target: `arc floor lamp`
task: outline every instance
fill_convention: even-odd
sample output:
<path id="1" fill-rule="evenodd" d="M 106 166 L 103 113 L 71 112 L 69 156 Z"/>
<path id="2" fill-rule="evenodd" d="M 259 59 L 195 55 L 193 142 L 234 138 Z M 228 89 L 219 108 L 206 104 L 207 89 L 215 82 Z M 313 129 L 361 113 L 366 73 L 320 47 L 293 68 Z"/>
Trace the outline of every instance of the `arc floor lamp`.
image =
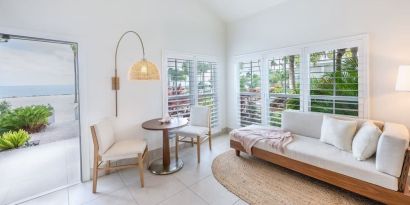
<path id="1" fill-rule="evenodd" d="M 115 56 L 115 66 L 114 77 L 112 77 L 112 88 L 115 92 L 115 116 L 118 117 L 118 91 L 120 88 L 120 80 L 118 76 L 118 66 L 117 62 L 119 45 L 124 37 L 128 34 L 133 34 L 137 36 L 141 44 L 142 49 L 143 53 L 143 58 L 139 61 L 135 63 L 129 68 L 128 73 L 128 80 L 160 80 L 160 75 L 158 69 L 155 64 L 147 60 L 145 54 L 145 50 L 144 45 L 142 39 L 138 33 L 134 31 L 127 31 L 122 35 L 117 43 L 116 47 Z"/>

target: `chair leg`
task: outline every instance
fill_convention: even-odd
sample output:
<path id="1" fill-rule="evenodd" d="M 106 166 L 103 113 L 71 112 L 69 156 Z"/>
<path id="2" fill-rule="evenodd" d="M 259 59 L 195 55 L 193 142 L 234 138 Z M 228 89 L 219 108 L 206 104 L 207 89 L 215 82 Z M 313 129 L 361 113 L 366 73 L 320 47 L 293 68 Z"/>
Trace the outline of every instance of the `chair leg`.
<path id="1" fill-rule="evenodd" d="M 93 185 L 92 192 L 95 193 L 96 193 L 97 184 L 98 172 L 98 159 L 95 155 L 94 159 L 93 168 Z"/>
<path id="2" fill-rule="evenodd" d="M 180 136 L 176 135 L 175 140 L 175 156 L 178 161 L 178 148 L 179 140 L 178 142 L 179 137 Z"/>
<path id="3" fill-rule="evenodd" d="M 212 150 L 212 146 L 211 133 L 209 133 L 209 139 L 208 137 L 209 145 L 209 149 Z"/>
<path id="4" fill-rule="evenodd" d="M 109 159 L 107 162 L 106 168 L 109 168 L 105 170 L 105 174 L 107 175 L 111 174 L 111 170 L 109 169 L 111 166 L 111 162 Z"/>
<path id="5" fill-rule="evenodd" d="M 195 139 L 191 138 L 191 145 L 193 148 L 194 144 L 194 140 Z"/>
<path id="6" fill-rule="evenodd" d="M 150 160 L 148 148 L 147 147 L 147 151 L 146 151 L 144 159 L 143 160 L 145 165 L 146 162 L 147 168 L 148 170 L 150 165 Z"/>
<path id="7" fill-rule="evenodd" d="M 141 187 L 144 187 L 144 163 L 143 156 L 142 154 L 138 154 L 138 164 L 139 168 L 140 176 Z"/>
<path id="8" fill-rule="evenodd" d="M 198 135 L 197 137 L 197 144 L 196 142 L 197 146 L 197 155 L 198 163 L 200 163 L 200 145 L 201 145 L 200 141 L 200 137 Z"/>

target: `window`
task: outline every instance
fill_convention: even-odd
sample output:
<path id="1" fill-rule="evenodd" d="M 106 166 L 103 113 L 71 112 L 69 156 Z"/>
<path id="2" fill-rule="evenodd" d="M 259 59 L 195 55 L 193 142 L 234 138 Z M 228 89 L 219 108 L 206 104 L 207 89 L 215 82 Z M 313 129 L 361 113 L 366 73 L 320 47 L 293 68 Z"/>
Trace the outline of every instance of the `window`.
<path id="1" fill-rule="evenodd" d="M 197 61 L 197 76 L 198 98 L 198 105 L 210 107 L 211 111 L 211 123 L 212 127 L 216 127 L 218 123 L 218 110 L 216 80 L 217 80 L 216 75 L 216 62 L 202 61 Z"/>
<path id="2" fill-rule="evenodd" d="M 268 60 L 269 78 L 269 124 L 273 126 L 281 126 L 281 114 L 284 110 L 289 109 L 300 110 L 300 55 L 290 55 L 277 58 L 272 58 Z"/>
<path id="3" fill-rule="evenodd" d="M 218 110 L 217 75 L 217 61 L 210 57 L 201 57 L 186 55 L 171 55 L 165 54 L 165 58 L 167 63 L 167 96 L 166 100 L 167 108 L 166 106 L 167 111 L 171 117 L 184 117 L 189 118 L 190 114 L 190 109 L 192 105 L 208 106 L 211 111 L 211 127 L 214 128 L 218 127 Z"/>
<path id="4" fill-rule="evenodd" d="M 363 118 L 368 116 L 368 101 L 366 59 L 367 35 L 349 38 L 269 51 L 242 56 L 237 61 L 238 91 L 239 99 L 237 103 L 239 108 L 239 116 L 238 125 L 243 126 L 254 124 L 261 124 L 281 127 L 282 112 L 287 109 L 299 110 L 306 112 L 317 112 L 358 117 Z M 250 58 L 254 60 L 243 60 Z"/>
<path id="5" fill-rule="evenodd" d="M 261 109 L 261 105 L 262 101 L 261 96 L 261 68 L 259 60 L 253 61 L 252 60 L 248 62 L 240 62 L 240 70 L 239 74 L 240 78 L 240 94 L 239 98 L 240 104 L 240 125 L 245 126 L 255 124 L 261 124 L 262 122 L 261 113 L 262 115 Z"/>
<path id="6" fill-rule="evenodd" d="M 358 47 L 353 47 L 351 48 L 346 48 L 329 50 L 311 53 L 309 57 L 310 87 L 310 92 L 309 111 L 336 114 L 356 116 L 359 116 L 358 95 L 359 84 L 358 73 Z"/>
<path id="7" fill-rule="evenodd" d="M 192 86 L 193 84 L 193 60 L 188 60 L 173 58 L 168 58 L 168 112 L 171 117 L 177 117 L 175 116 L 185 117 L 189 117 L 189 114 L 191 105 L 195 104 L 194 99 L 194 94 Z"/>

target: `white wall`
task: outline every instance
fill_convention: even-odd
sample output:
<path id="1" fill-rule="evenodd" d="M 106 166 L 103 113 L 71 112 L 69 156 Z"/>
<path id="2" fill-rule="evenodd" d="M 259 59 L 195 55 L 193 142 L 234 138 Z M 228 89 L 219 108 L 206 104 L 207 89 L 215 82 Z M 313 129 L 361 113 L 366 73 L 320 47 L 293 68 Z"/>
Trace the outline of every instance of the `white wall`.
<path id="1" fill-rule="evenodd" d="M 227 90 L 235 90 L 232 83 L 234 66 L 233 57 L 237 55 L 313 42 L 361 34 L 369 34 L 370 40 L 370 107 L 370 117 L 376 119 L 403 123 L 410 128 L 410 93 L 401 93 L 394 90 L 398 66 L 402 64 L 410 64 L 410 1 L 406 0 L 312 0 L 290 0 L 277 6 L 262 12 L 254 16 L 228 24 L 227 31 L 227 55 L 228 59 L 226 75 L 228 78 L 226 86 Z M 227 123 L 229 127 L 235 127 L 235 107 L 227 107 Z M 233 104 L 236 97 L 234 92 L 227 92 L 227 104 Z"/>
<path id="2" fill-rule="evenodd" d="M 134 30 L 140 33 L 145 43 L 147 58 L 155 63 L 161 69 L 161 57 L 163 49 L 215 56 L 223 63 L 220 67 L 220 88 L 224 91 L 224 86 L 225 38 L 225 24 L 194 1 L 188 0 L 128 0 L 112 1 L 90 0 L 86 1 L 76 0 L 38 0 L 34 1 L 14 0 L 1 0 L 0 8 L 0 32 L 17 31 L 11 34 L 29 35 L 34 33 L 39 37 L 53 36 L 61 39 L 79 42 L 80 64 L 80 76 L 82 104 L 82 136 L 84 140 L 91 138 L 89 129 L 89 125 L 105 116 L 114 115 L 114 93 L 111 89 L 111 78 L 113 71 L 115 46 L 120 35 L 127 30 Z M 121 44 L 119 56 L 119 74 L 121 78 L 121 89 L 119 93 L 119 117 L 121 124 L 120 132 L 127 137 L 137 134 L 140 138 L 144 136 L 148 139 L 150 149 L 161 147 L 162 143 L 161 133 L 154 133 L 142 130 L 140 125 L 143 121 L 162 116 L 162 92 L 161 81 L 138 82 L 131 82 L 126 79 L 128 67 L 136 60 L 142 57 L 139 41 L 133 36 L 128 36 Z M 221 91 L 220 96 L 223 111 L 225 106 L 225 94 Z M 225 117 L 222 112 L 221 123 L 225 126 Z M 86 148 L 91 142 L 83 142 Z"/>

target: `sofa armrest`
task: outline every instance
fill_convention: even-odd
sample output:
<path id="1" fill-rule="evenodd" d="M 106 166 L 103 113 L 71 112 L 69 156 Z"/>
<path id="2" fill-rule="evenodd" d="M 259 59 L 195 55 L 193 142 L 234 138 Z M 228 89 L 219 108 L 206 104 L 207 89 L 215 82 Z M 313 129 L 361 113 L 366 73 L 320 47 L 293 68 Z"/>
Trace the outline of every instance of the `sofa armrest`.
<path id="1" fill-rule="evenodd" d="M 378 142 L 377 150 L 376 155 L 376 170 L 396 177 L 400 177 L 402 169 L 405 153 L 409 145 L 409 134 L 408 130 L 405 126 L 401 124 L 391 123 L 385 123 L 384 130 Z"/>

